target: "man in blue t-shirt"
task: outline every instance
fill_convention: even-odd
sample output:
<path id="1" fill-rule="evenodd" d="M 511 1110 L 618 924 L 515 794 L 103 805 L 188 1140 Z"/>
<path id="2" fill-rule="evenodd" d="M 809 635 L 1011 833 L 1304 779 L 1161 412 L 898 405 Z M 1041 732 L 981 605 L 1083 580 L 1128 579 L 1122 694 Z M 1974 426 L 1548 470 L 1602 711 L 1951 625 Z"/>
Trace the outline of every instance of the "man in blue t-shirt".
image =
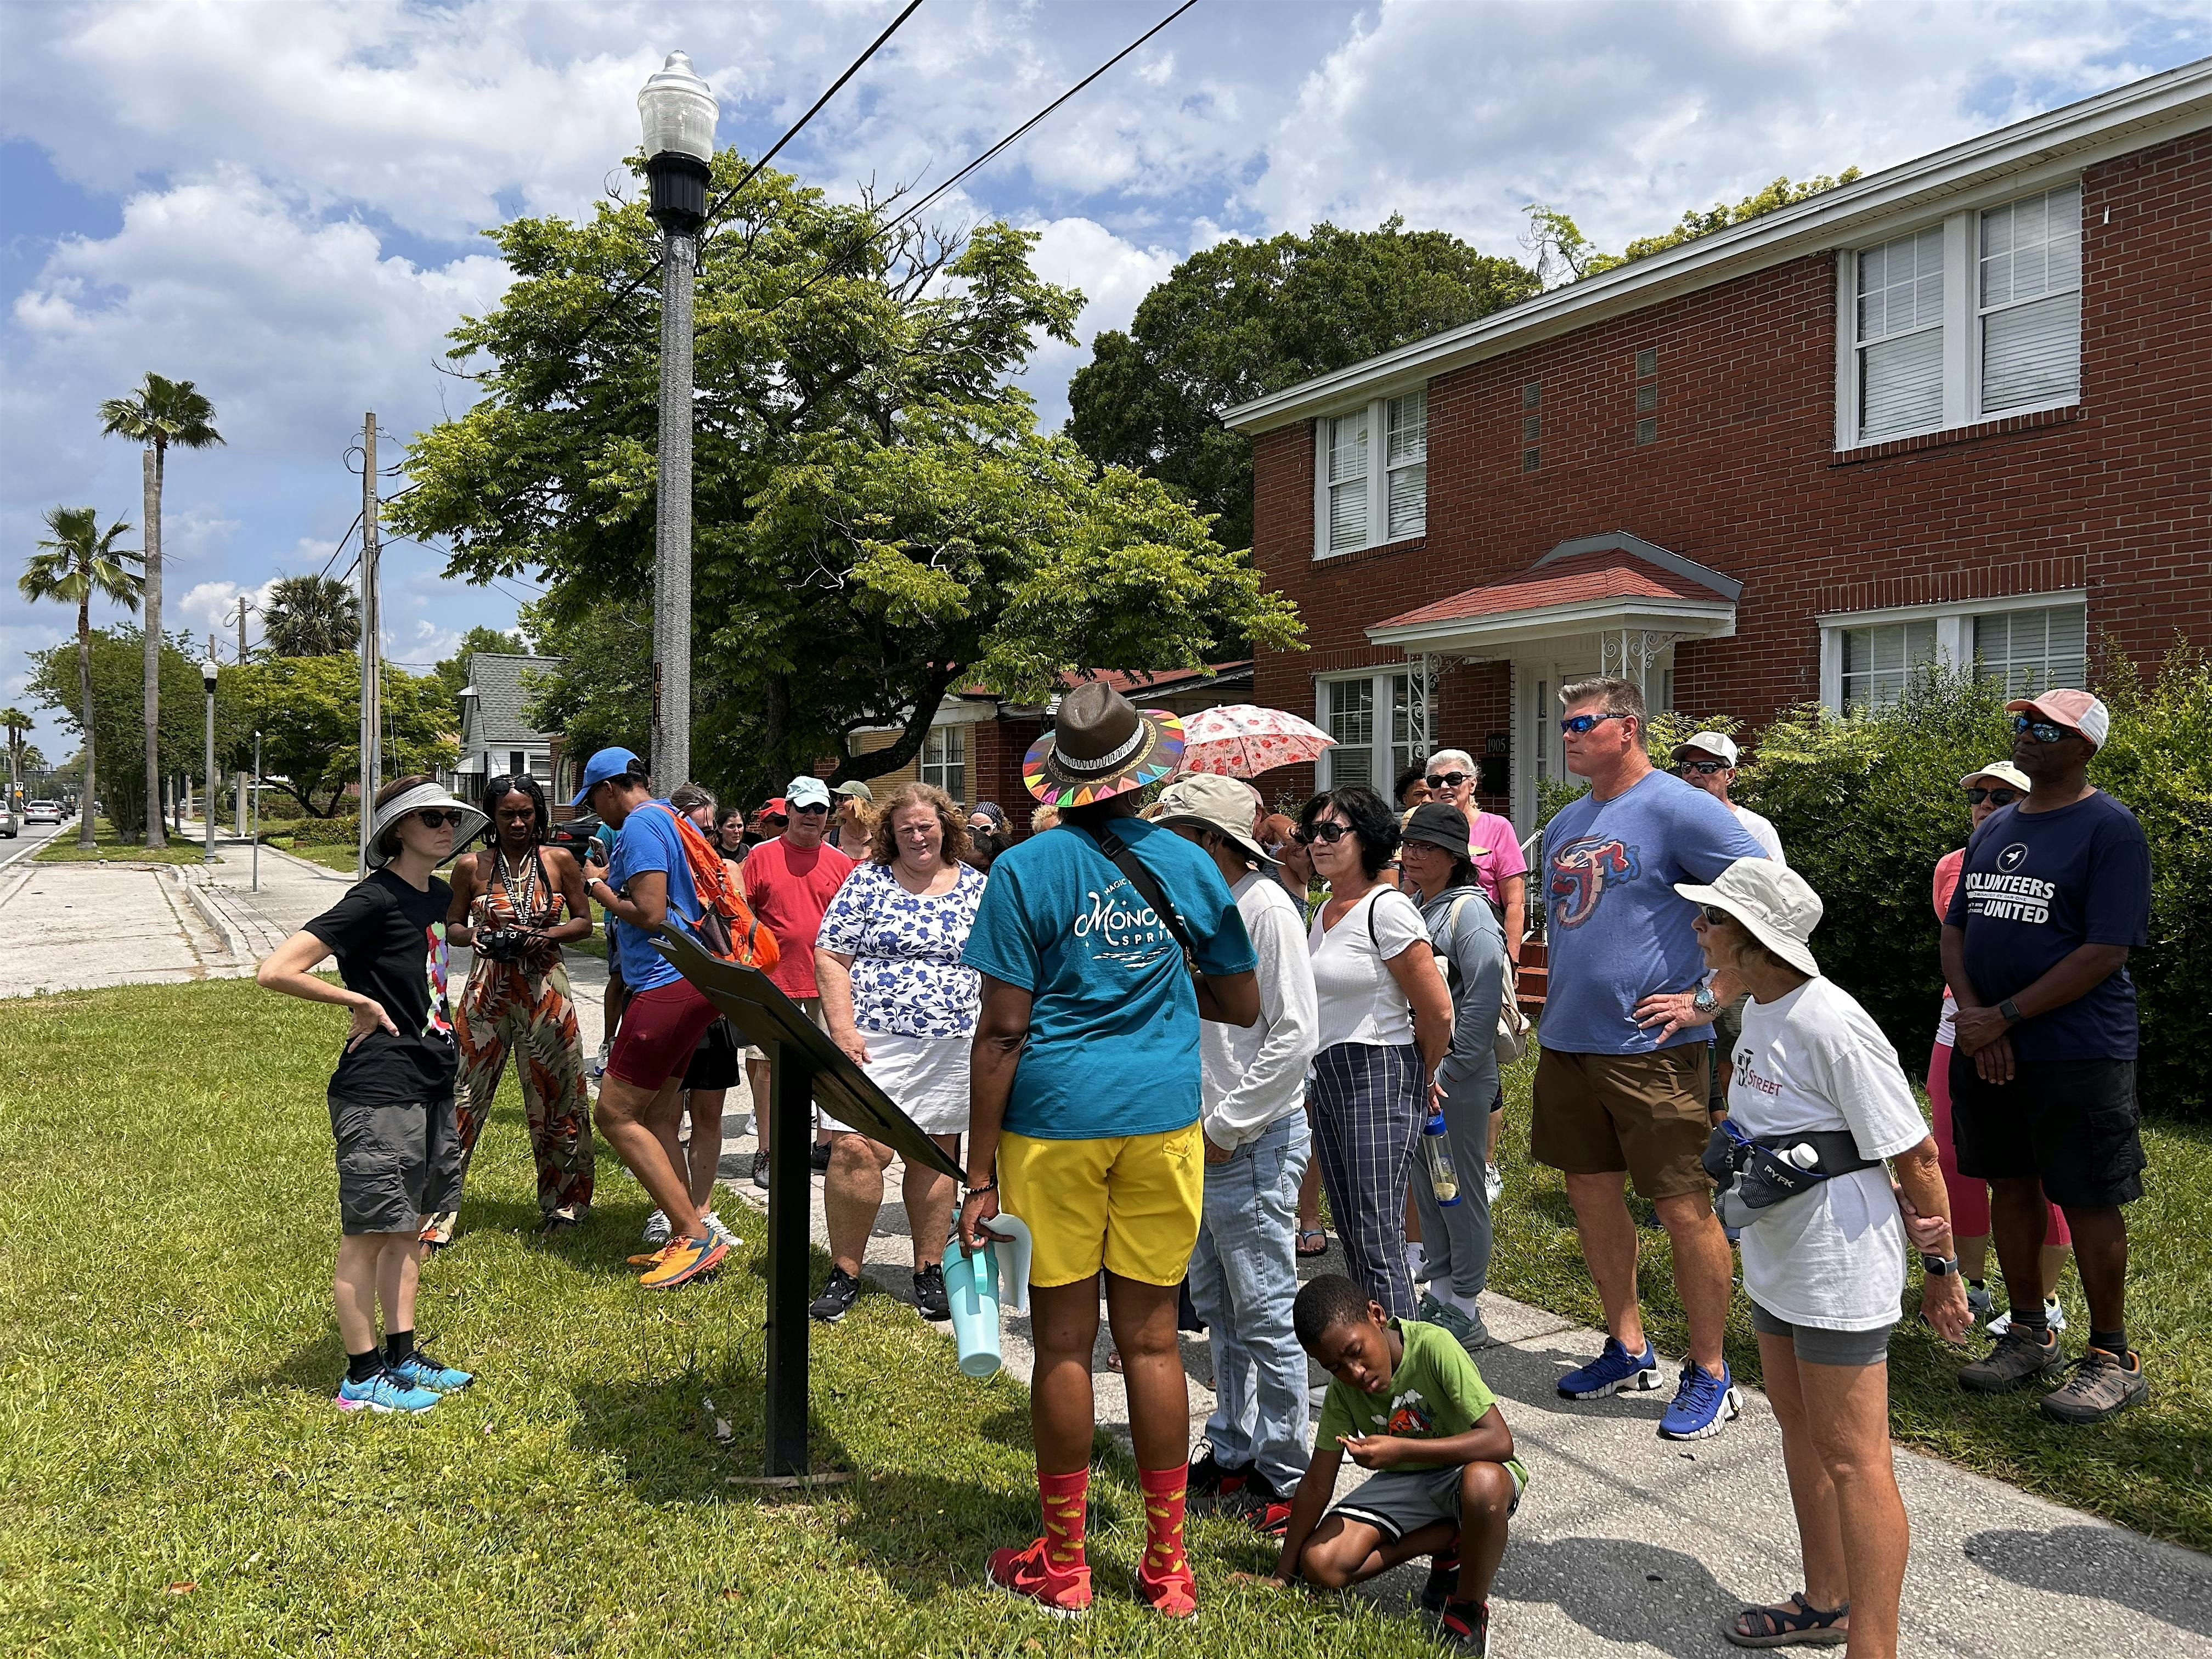
<path id="1" fill-rule="evenodd" d="M 2106 707 L 2086 690 L 2059 689 L 2007 704 L 2014 715 L 2014 762 L 2031 781 L 2027 799 L 1993 814 L 1973 833 L 1942 930 L 1942 963 L 1960 1006 L 1948 1079 L 1960 1171 L 1992 1182 L 1991 1228 L 2014 1312 L 2009 1328 L 1990 1355 L 1961 1370 L 1962 1384 L 1982 1392 L 2004 1392 L 2062 1369 L 2064 1356 L 2044 1313 L 2039 1263 L 2048 1199 L 2064 1211 L 2091 1318 L 2087 1351 L 2071 1378 L 2042 1401 L 2045 1414 L 2067 1423 L 2097 1423 L 2148 1397 L 2140 1358 L 2127 1347 L 2124 1309 L 2127 1241 L 2122 1206 L 2142 1196 L 2145 1158 L 2138 1132 L 2136 1000 L 2126 967 L 2130 949 L 2148 945 L 2151 867 L 2146 836 L 2129 809 L 2087 783 L 2086 765 L 2110 732 Z"/>
<path id="2" fill-rule="evenodd" d="M 672 1288 L 714 1271 L 728 1247 L 705 1223 L 703 1207 L 690 1195 L 687 1175 L 671 1160 L 683 1079 L 695 1048 L 717 1012 L 713 1005 L 651 945 L 662 925 L 672 921 L 696 937 L 702 911 L 673 807 L 652 794 L 642 761 L 626 749 L 610 747 L 590 757 L 575 805 L 590 807 L 617 831 L 606 876 L 587 872 L 586 888 L 612 919 L 612 962 L 617 963 L 629 995 L 601 1084 L 594 1116 L 601 1134 L 650 1194 L 672 1227 L 670 1240 L 639 1282 L 650 1289 Z"/>
<path id="3" fill-rule="evenodd" d="M 1594 678 L 1563 687 L 1563 750 L 1567 769 L 1590 781 L 1589 791 L 1557 812 L 1544 830 L 1547 978 L 1531 1138 L 1532 1156 L 1563 1171 L 1583 1249 L 1604 1308 L 1610 1340 L 1598 1359 L 1559 1380 L 1562 1397 L 1588 1399 L 1659 1386 L 1658 1359 L 1644 1331 L 1636 1286 L 1637 1234 L 1624 1200 L 1628 1178 L 1653 1206 L 1673 1244 L 1674 1273 L 1689 1328 L 1690 1355 L 1658 1431 L 1666 1438 L 1696 1439 L 1716 1434 L 1741 1407 L 1722 1351 L 1733 1271 L 1728 1241 L 1711 1208 L 1711 1183 L 1699 1162 L 1710 1130 L 1711 1018 L 1726 997 L 1703 985 L 1704 961 L 1692 924 L 1698 910 L 1675 892 L 1675 883 L 1710 883 L 1732 863 L 1765 853 L 1722 800 L 1652 766 L 1645 749 L 1645 706 L 1638 688 L 1620 678 Z"/>
<path id="4" fill-rule="evenodd" d="M 1194 1589 L 1182 1538 L 1188 1463 L 1188 1396 L 1176 1337 L 1177 1296 L 1198 1236 L 1204 1180 L 1199 1021 L 1252 1025 L 1261 1014 L 1255 953 L 1233 896 L 1211 857 L 1188 841 L 1134 817 L 1141 787 L 1172 773 L 1183 744 L 1173 717 L 1139 711 L 1095 681 L 1070 691 L 1023 769 L 1032 794 L 1062 809 L 1060 827 L 1018 844 L 994 861 L 963 958 L 984 976 L 971 1067 L 968 1183 L 959 1224 L 963 1249 L 975 1250 L 1001 1206 L 1030 1230 L 1035 1355 L 1031 1412 L 1045 1530 L 1028 1548 L 994 1551 L 986 1566 L 992 1584 L 1064 1613 L 1087 1608 L 1091 1595 L 1083 1547 L 1084 1503 L 1094 1428 L 1088 1384 L 1103 1270 L 1113 1335 L 1122 1358 L 1148 1529 L 1137 1593 L 1152 1609 L 1182 1619 L 1195 1613 Z"/>

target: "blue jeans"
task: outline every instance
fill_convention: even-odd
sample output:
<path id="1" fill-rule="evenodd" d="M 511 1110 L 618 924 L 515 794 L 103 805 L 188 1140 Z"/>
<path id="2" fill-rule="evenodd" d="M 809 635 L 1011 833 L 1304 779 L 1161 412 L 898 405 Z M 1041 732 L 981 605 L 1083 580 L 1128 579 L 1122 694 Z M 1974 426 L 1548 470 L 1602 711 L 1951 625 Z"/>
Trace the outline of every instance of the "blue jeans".
<path id="1" fill-rule="evenodd" d="M 1228 1466 L 1250 1466 L 1277 1491 L 1288 1493 L 1303 1476 L 1310 1459 L 1307 1359 L 1292 1330 L 1292 1306 L 1297 1288 L 1294 1234 L 1297 1192 L 1310 1155 L 1310 1133 L 1303 1111 L 1291 1113 L 1234 1152 L 1227 1162 L 1206 1165 L 1202 1220 L 1188 1278 L 1193 1303 L 1208 1328 L 1216 1380 L 1217 1406 L 1205 1429 L 1217 1462 Z"/>

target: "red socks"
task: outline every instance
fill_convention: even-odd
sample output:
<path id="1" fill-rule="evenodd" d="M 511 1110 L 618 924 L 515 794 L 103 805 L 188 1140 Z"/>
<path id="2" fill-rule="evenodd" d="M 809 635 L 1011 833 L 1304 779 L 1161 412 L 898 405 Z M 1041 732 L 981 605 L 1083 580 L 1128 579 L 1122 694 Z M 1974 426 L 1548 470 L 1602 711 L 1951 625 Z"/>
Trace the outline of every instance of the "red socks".
<path id="1" fill-rule="evenodd" d="M 1044 1553 L 1048 1567 L 1058 1572 L 1084 1566 L 1086 1500 L 1089 1471 L 1087 1468 L 1065 1474 L 1037 1474 L 1042 1516 Z"/>
<path id="2" fill-rule="evenodd" d="M 1155 1575 L 1173 1572 L 1184 1568 L 1184 1529 L 1188 1470 L 1188 1462 L 1168 1469 L 1139 1471 L 1149 1537 L 1144 1563 Z"/>

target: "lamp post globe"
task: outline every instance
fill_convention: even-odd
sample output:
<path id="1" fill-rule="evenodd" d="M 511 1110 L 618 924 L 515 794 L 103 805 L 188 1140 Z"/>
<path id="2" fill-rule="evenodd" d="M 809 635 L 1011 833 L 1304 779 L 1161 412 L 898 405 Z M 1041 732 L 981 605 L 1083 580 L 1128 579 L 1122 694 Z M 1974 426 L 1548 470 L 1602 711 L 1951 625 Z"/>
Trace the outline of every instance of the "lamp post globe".
<path id="1" fill-rule="evenodd" d="M 704 222 L 718 107 L 708 84 L 696 74 L 687 54 L 677 51 L 667 55 L 663 69 L 648 78 L 638 95 L 653 219 L 666 234 L 694 235 Z"/>

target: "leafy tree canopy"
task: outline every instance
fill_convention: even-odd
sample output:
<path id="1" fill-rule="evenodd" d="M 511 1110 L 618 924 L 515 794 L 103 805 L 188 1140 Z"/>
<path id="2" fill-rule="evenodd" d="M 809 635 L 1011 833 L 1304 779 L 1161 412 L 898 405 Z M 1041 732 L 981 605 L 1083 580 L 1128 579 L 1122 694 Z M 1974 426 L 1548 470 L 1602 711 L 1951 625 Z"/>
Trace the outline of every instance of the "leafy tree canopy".
<path id="1" fill-rule="evenodd" d="M 477 625 L 470 627 L 452 655 L 435 662 L 434 672 L 451 696 L 455 696 L 469 684 L 470 659 L 474 653 L 521 654 L 527 649 L 517 634 Z"/>
<path id="2" fill-rule="evenodd" d="M 314 657 L 340 654 L 360 648 L 360 595 L 352 586 L 334 578 L 310 574 L 283 577 L 272 584 L 264 614 L 264 648 L 269 654 L 282 657 Z"/>
<path id="3" fill-rule="evenodd" d="M 224 670 L 217 690 L 218 722 L 227 711 L 230 725 L 218 727 L 218 752 L 233 756 L 227 766 L 251 764 L 252 731 L 262 731 L 264 776 L 317 817 L 335 816 L 360 773 L 359 730 L 362 674 L 357 655 L 275 657 Z M 438 675 L 415 676 L 384 664 L 380 670 L 383 766 L 391 777 L 451 767 L 459 752 L 453 735 L 459 719 L 453 702 Z"/>
<path id="4" fill-rule="evenodd" d="M 1226 408 L 1464 324 L 1537 293 L 1537 276 L 1514 259 L 1486 256 L 1444 231 L 1406 231 L 1395 216 L 1373 232 L 1347 231 L 1324 222 L 1304 236 L 1286 233 L 1264 241 L 1225 240 L 1190 257 L 1144 299 L 1128 330 L 1099 334 L 1092 359 L 1071 380 L 1068 434 L 1091 459 L 1154 477 L 1202 513 L 1217 515 L 1217 533 L 1225 546 L 1249 547 L 1253 529 L 1250 441 L 1220 424 Z"/>
<path id="5" fill-rule="evenodd" d="M 1621 254 L 1604 253 L 1589 242 L 1571 216 L 1544 204 L 1531 204 L 1526 210 L 1530 223 L 1523 241 L 1535 256 L 1538 271 L 1549 282 L 1577 280 L 1639 260 L 1802 201 L 1860 178 L 1862 170 L 1851 166 L 1835 176 L 1822 175 L 1798 183 L 1783 176 L 1735 204 L 1717 203 L 1709 210 L 1686 210 L 1674 226 L 1663 233 L 1632 240 Z"/>
<path id="6" fill-rule="evenodd" d="M 126 839 L 145 835 L 149 796 L 139 753 L 144 740 L 144 635 L 139 627 L 124 624 L 90 631 L 88 635 L 94 751 L 98 757 L 129 757 L 127 763 L 99 764 L 96 782 L 105 814 Z M 161 641 L 157 760 L 162 776 L 204 770 L 204 691 L 191 637 L 175 634 Z M 32 672 L 26 693 L 56 711 L 64 726 L 82 737 L 78 643 L 75 640 L 28 654 Z M 223 667 L 217 684 L 217 742 L 219 757 L 234 751 L 241 709 L 234 695 L 234 667 Z"/>
<path id="7" fill-rule="evenodd" d="M 834 753 L 841 777 L 880 776 L 915 755 L 948 686 L 977 681 L 1010 696 L 1042 700 L 1060 668 L 1194 666 L 1234 637 L 1290 647 L 1299 632 L 1288 602 L 1263 592 L 1245 555 L 1224 552 L 1200 518 L 1156 482 L 1092 462 L 1070 441 L 1036 433 L 1028 398 L 1008 383 L 1039 335 L 1071 341 L 1081 295 L 1038 280 L 1029 264 L 1033 236 L 995 222 L 951 240 L 894 217 L 896 202 L 843 204 L 766 170 L 722 209 L 700 246 L 696 311 L 693 755 L 701 781 L 741 794 Z M 659 234 L 635 203 L 600 204 L 588 222 L 520 218 L 495 234 L 515 279 L 496 310 L 456 329 L 452 358 L 474 367 L 483 398 L 467 415 L 423 433 L 409 452 L 414 486 L 389 508 L 401 533 L 449 539 L 449 574 L 477 579 L 538 570 L 549 588 L 532 629 L 545 643 L 630 611 L 649 597 L 654 509 Z M 546 689 L 609 732 L 640 732 L 651 716 L 633 660 L 617 650 L 616 682 L 629 691 Z M 904 728 L 890 749 L 854 753 L 854 730 L 887 722 Z M 735 185 L 744 163 L 727 152 L 714 159 L 716 191 Z M 562 684 L 593 671 L 563 640 Z"/>

